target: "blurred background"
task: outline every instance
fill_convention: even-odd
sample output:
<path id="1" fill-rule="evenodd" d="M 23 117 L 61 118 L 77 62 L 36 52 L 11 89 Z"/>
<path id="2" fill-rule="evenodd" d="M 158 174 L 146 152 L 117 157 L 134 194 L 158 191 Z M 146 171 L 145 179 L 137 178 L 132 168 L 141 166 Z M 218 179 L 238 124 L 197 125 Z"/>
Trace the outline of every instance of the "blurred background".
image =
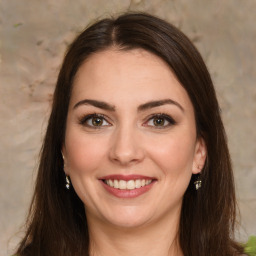
<path id="1" fill-rule="evenodd" d="M 61 63 L 67 46 L 72 40 L 85 26 L 99 18 L 108 17 L 128 10 L 139 11 L 145 11 L 163 18 L 177 26 L 194 42 L 203 56 L 212 76 L 217 92 L 228 137 L 235 175 L 235 179 L 241 214 L 241 222 L 237 232 L 238 240 L 245 241 L 249 234 L 256 234 L 256 80 L 256 25 L 256 0 L 250 0 L 189 0 L 78 0 L 74 1 L 66 0 L 55 1 L 51 0 L 0 0 L 0 7 L 0 241 L 1 255 L 5 256 L 10 255 L 22 235 L 22 228 L 31 198 L 38 160 L 38 156 L 49 114 L 52 95 L 58 72 Z"/>

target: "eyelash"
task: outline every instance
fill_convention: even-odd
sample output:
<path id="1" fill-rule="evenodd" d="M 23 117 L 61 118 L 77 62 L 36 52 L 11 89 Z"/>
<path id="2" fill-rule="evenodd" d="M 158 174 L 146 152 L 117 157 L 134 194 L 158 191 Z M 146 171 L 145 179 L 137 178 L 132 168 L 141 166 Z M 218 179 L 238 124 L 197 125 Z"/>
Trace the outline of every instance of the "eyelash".
<path id="1" fill-rule="evenodd" d="M 94 113 L 95 114 L 91 114 L 83 116 L 79 121 L 80 124 L 87 127 L 94 129 L 99 129 L 103 126 L 100 126 L 96 127 L 98 126 L 89 125 L 87 124 L 88 120 L 93 119 L 91 118 L 96 118 L 100 119 L 104 121 L 104 120 L 109 123 L 106 119 L 107 119 L 105 115 L 104 114 L 100 114 Z"/>
<path id="2" fill-rule="evenodd" d="M 163 120 L 168 122 L 168 124 L 163 126 L 162 126 L 146 125 L 143 124 L 143 126 L 146 126 L 151 128 L 160 129 L 164 129 L 170 126 L 172 126 L 176 124 L 176 122 L 170 115 L 163 113 L 159 113 L 157 114 L 153 114 L 147 119 L 146 123 L 150 123 L 148 122 L 155 119 L 163 119 Z M 104 126 L 109 126 L 112 124 L 108 125 L 101 125 L 99 126 L 89 125 L 87 122 L 93 118 L 97 118 L 101 120 L 106 122 L 109 124 L 110 122 L 106 119 L 109 119 L 103 114 L 93 113 L 95 114 L 91 114 L 83 116 L 80 120 L 79 118 L 79 124 L 80 124 L 89 128 L 96 129 L 100 129 Z"/>
<path id="3" fill-rule="evenodd" d="M 149 123 L 150 120 L 159 119 L 163 119 L 163 120 L 168 122 L 168 124 L 163 126 L 156 126 L 142 125 L 145 126 L 149 126 L 150 128 L 163 129 L 167 128 L 168 127 L 172 126 L 176 124 L 176 122 L 170 115 L 163 113 L 159 113 L 157 114 L 153 114 L 147 119 L 146 123 Z"/>

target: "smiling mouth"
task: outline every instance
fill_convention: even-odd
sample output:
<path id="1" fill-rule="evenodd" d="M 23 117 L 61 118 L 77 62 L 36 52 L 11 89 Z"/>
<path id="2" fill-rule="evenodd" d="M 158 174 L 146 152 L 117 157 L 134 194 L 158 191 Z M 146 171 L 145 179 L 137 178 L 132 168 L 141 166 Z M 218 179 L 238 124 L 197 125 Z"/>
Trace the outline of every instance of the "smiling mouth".
<path id="1" fill-rule="evenodd" d="M 152 183 L 153 181 L 153 179 L 139 179 L 125 180 L 121 180 L 113 179 L 115 180 L 109 179 L 104 179 L 103 182 L 109 186 L 116 189 L 123 190 L 131 190 L 138 189 L 142 187 L 144 187 Z"/>
<path id="2" fill-rule="evenodd" d="M 121 175 L 117 174 L 115 175 L 110 175 L 102 177 L 99 178 L 103 186 L 106 190 L 108 192 L 117 198 L 130 199 L 137 197 L 149 191 L 154 185 L 157 181 L 158 180 L 154 177 L 145 176 L 141 175 L 136 175 L 132 174 L 130 175 Z"/>

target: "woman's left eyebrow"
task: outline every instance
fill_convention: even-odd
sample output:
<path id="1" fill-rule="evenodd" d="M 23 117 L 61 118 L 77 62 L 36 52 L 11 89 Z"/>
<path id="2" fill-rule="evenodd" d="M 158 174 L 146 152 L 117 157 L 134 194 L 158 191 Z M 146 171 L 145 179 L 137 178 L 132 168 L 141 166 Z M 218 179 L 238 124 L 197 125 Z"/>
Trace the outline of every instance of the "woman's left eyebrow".
<path id="1" fill-rule="evenodd" d="M 176 106 L 183 112 L 184 112 L 184 108 L 177 102 L 171 99 L 162 99 L 164 100 L 151 101 L 141 105 L 138 108 L 138 112 L 146 110 L 152 108 L 161 106 L 167 104 L 175 105 Z"/>

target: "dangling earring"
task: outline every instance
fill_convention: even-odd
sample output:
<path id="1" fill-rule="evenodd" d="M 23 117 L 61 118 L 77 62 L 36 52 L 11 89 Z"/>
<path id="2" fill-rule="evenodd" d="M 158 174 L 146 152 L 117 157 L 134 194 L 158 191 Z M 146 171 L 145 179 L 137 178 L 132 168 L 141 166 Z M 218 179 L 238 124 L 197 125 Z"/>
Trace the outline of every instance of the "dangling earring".
<path id="1" fill-rule="evenodd" d="M 201 174 L 199 173 L 196 178 L 195 182 L 194 183 L 196 191 L 197 190 L 199 190 L 200 189 L 202 185 Z M 200 170 L 200 166 L 198 164 L 197 168 Z"/>
<path id="2" fill-rule="evenodd" d="M 202 181 L 199 176 L 195 182 L 194 181 L 195 189 L 198 190 L 199 190 L 199 187 L 200 189 L 202 185 Z"/>
<path id="3" fill-rule="evenodd" d="M 66 185 L 65 185 L 67 190 L 71 189 L 70 188 L 70 181 L 68 176 L 66 174 Z"/>
<path id="4" fill-rule="evenodd" d="M 65 180 L 66 178 L 66 185 L 65 186 L 68 191 L 70 188 L 70 181 L 68 176 L 66 174 Z M 63 153 L 61 152 L 63 160 L 64 166 L 63 165 L 65 171 L 65 159 Z"/>

